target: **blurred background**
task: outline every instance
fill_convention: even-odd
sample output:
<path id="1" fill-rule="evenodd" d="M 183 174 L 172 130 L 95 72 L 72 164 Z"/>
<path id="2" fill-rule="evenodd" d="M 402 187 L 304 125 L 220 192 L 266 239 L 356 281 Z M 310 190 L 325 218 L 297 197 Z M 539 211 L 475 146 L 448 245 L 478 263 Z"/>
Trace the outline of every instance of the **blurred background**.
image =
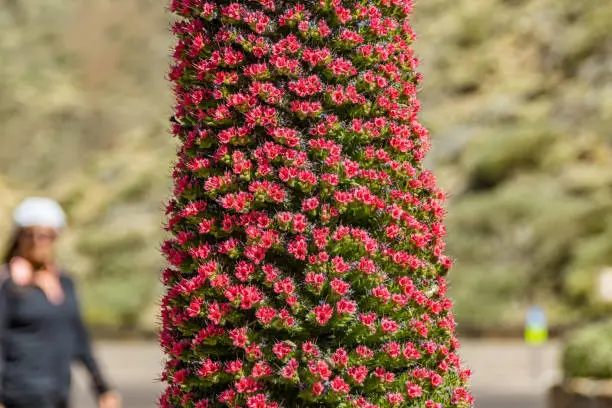
<path id="1" fill-rule="evenodd" d="M 452 297 L 463 340 L 465 360 L 473 369 L 478 407 L 543 407 L 546 387 L 585 363 L 579 352 L 609 340 L 596 361 L 608 361 L 608 372 L 612 372 L 612 336 L 602 335 L 599 326 L 573 336 L 572 330 L 612 316 L 604 276 L 612 261 L 612 2 L 605 0 L 418 0 L 413 23 L 420 38 L 415 45 L 425 78 L 422 94 L 422 119 L 432 132 L 433 144 L 427 163 L 451 197 L 447 205 L 448 252 L 458 261 L 452 273 Z M 162 290 L 157 278 L 163 264 L 157 247 L 163 238 L 161 206 L 171 190 L 169 175 L 175 144 L 167 131 L 172 99 L 166 75 L 173 40 L 168 29 L 170 17 L 160 1 L 146 0 L 0 0 L 0 230 L 8 240 L 11 227 L 10 211 L 25 195 L 46 195 L 58 199 L 69 214 L 70 227 L 61 240 L 61 258 L 78 280 L 85 316 L 98 341 L 104 365 L 122 389 L 128 407 L 151 407 L 161 386 L 155 381 L 161 356 L 152 339 L 156 329 L 157 302 Z M 574 341 L 569 358 L 557 336 L 540 348 L 527 347 L 522 339 L 526 311 L 536 303 L 545 310 L 551 333 Z M 605 377 L 600 368 L 575 374 L 581 377 Z M 76 381 L 77 398 L 88 386 Z M 87 398 L 75 406 L 87 407 Z"/>

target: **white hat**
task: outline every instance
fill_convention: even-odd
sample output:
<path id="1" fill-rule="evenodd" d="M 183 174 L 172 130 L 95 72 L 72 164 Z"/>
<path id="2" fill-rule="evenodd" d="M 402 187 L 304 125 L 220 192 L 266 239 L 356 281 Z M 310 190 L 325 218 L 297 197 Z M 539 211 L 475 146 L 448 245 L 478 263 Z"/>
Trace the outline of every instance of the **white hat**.
<path id="1" fill-rule="evenodd" d="M 21 202 L 13 212 L 13 220 L 18 227 L 31 227 L 35 226 L 44 227 L 48 227 L 60 230 L 64 228 L 66 224 L 66 216 L 60 205 L 52 199 L 39 197 L 31 197 Z"/>

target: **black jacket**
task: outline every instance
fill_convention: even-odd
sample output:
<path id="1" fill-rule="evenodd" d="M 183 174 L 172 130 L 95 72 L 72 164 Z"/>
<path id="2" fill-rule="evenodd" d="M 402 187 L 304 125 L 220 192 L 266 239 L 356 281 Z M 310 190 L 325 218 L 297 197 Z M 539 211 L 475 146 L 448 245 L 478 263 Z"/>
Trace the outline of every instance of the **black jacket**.
<path id="1" fill-rule="evenodd" d="M 83 363 L 92 376 L 92 380 L 96 393 L 103 393 L 109 390 L 93 356 L 87 332 L 82 322 L 77 298 L 72 280 L 63 273 L 60 279 L 65 297 L 64 303 L 57 305 L 50 303 L 43 291 L 35 286 L 20 287 L 13 283 L 9 276 L 7 266 L 0 267 L 0 402 L 10 405 L 21 406 L 46 406 L 49 402 L 66 400 L 69 394 L 71 361 L 78 360 Z"/>

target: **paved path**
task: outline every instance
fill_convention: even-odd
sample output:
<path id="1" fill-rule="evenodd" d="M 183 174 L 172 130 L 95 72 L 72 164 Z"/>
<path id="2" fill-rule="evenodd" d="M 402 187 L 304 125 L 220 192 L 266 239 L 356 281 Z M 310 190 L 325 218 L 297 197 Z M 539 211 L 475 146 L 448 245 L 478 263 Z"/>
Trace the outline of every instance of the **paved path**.
<path id="1" fill-rule="evenodd" d="M 477 408 L 545 408 L 544 396 L 547 388 L 560 377 L 556 368 L 558 357 L 558 345 L 552 344 L 536 352 L 526 347 L 519 342 L 486 342 L 464 341 L 461 353 L 466 363 L 473 371 L 472 389 L 475 395 Z M 124 401 L 124 408 L 151 408 L 156 406 L 156 398 L 164 387 L 156 379 L 158 375 L 162 356 L 154 343 L 98 343 L 96 349 L 103 367 L 114 384 L 118 385 Z M 73 408 L 94 408 L 95 404 L 88 393 L 89 387 L 88 379 L 81 369 L 77 369 L 74 383 Z"/>

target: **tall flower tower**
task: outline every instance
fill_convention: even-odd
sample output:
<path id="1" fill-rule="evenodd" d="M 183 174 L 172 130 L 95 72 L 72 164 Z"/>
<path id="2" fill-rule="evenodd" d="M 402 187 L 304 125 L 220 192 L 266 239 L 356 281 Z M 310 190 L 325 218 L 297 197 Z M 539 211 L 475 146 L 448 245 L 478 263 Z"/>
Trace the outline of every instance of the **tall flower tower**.
<path id="1" fill-rule="evenodd" d="M 167 205 L 169 239 L 162 247 L 169 264 L 162 277 L 167 290 L 163 300 L 161 345 L 168 358 L 162 378 L 168 385 L 158 404 L 162 407 L 215 408 L 312 408 L 471 407 L 473 401 L 465 386 L 470 371 L 461 368 L 452 310 L 445 279 L 452 261 L 444 255 L 443 194 L 436 186 L 435 177 L 421 165 L 429 146 L 428 132 L 418 121 L 417 89 L 421 80 L 412 46 L 415 37 L 410 24 L 412 0 L 173 0 L 170 9 L 178 17 L 172 28 L 177 40 L 170 75 L 176 99 L 171 131 L 180 144 L 174 169 L 173 197 Z"/>

